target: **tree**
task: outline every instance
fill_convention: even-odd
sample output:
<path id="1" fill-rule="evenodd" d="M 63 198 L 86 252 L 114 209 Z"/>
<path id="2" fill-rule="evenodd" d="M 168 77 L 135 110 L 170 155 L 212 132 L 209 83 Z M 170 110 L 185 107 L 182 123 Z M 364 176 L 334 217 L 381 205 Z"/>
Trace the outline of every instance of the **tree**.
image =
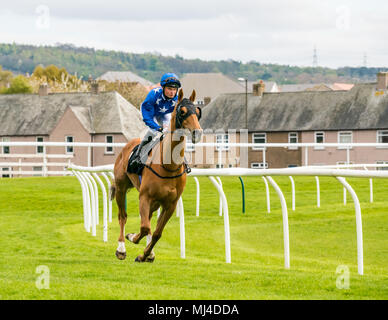
<path id="1" fill-rule="evenodd" d="M 12 72 L 8 71 L 2 69 L 2 66 L 0 66 L 0 88 L 3 87 L 7 87 L 9 85 L 13 75 Z"/>
<path id="2" fill-rule="evenodd" d="M 11 80 L 11 84 L 9 88 L 6 88 L 1 91 L 1 93 L 8 94 L 27 93 L 31 93 L 34 91 L 33 90 L 29 83 L 27 78 L 21 75 L 15 77 Z"/>

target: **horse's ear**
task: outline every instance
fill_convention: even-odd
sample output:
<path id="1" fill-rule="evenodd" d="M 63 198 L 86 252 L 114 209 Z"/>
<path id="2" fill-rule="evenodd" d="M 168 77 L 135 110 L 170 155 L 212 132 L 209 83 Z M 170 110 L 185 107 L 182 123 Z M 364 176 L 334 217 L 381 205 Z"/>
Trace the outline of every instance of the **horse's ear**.
<path id="1" fill-rule="evenodd" d="M 190 99 L 191 102 L 194 102 L 195 100 L 196 95 L 196 91 L 193 89 L 192 93 L 189 99 Z"/>
<path id="2" fill-rule="evenodd" d="M 181 88 L 178 93 L 178 104 L 182 101 L 183 97 L 183 91 Z"/>

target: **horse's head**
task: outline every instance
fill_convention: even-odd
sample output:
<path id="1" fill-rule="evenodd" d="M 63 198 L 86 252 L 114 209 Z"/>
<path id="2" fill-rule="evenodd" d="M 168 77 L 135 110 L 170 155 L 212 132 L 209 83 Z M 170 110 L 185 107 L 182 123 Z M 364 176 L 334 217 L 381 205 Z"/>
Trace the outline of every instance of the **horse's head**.
<path id="1" fill-rule="evenodd" d="M 199 123 L 201 116 L 201 109 L 195 106 L 194 104 L 196 93 L 194 89 L 189 99 L 183 97 L 183 90 L 181 89 L 178 94 L 178 98 L 177 105 L 175 113 L 175 129 L 188 129 L 191 135 L 192 139 L 192 143 L 198 143 L 201 139 L 202 133 L 203 131 Z"/>

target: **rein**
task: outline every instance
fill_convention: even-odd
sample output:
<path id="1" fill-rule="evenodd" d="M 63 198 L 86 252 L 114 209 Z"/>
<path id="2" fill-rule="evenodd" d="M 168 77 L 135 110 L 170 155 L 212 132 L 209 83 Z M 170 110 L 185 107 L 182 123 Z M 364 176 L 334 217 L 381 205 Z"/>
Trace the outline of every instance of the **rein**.
<path id="1" fill-rule="evenodd" d="M 162 179 L 172 179 L 180 177 L 184 174 L 186 173 L 190 173 L 191 172 L 191 168 L 188 166 L 186 162 L 183 163 L 184 167 L 184 171 L 181 173 L 177 175 L 173 176 L 162 176 L 157 173 L 152 167 L 146 164 L 145 167 L 147 168 L 153 173 L 157 176 Z M 182 167 L 182 163 L 181 166 L 180 165 L 179 169 L 175 170 L 176 171 L 180 169 Z M 174 172 L 175 171 L 170 171 L 170 172 Z M 165 169 L 163 166 L 162 167 Z"/>

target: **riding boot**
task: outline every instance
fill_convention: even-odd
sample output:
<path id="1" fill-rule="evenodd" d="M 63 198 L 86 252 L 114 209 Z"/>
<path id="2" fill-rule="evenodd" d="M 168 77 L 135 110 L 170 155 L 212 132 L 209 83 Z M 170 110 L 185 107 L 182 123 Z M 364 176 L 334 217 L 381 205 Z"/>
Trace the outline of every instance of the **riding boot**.
<path id="1" fill-rule="evenodd" d="M 140 156 L 142 148 L 152 140 L 152 137 L 150 136 L 146 137 L 144 137 L 146 138 L 142 140 L 134 156 L 134 161 L 136 161 L 140 162 Z"/>

